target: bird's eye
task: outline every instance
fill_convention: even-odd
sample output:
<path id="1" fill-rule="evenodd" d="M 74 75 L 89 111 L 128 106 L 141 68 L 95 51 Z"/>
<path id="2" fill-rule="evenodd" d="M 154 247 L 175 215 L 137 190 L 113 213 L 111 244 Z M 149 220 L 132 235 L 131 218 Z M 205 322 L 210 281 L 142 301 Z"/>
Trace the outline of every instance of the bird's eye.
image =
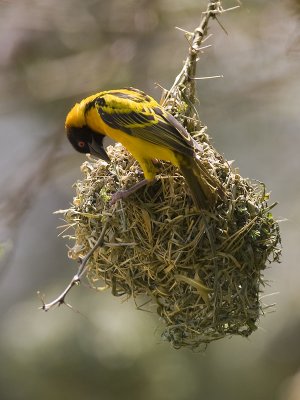
<path id="1" fill-rule="evenodd" d="M 85 146 L 85 142 L 83 141 L 78 141 L 78 143 L 77 143 L 79 148 L 84 148 Z"/>

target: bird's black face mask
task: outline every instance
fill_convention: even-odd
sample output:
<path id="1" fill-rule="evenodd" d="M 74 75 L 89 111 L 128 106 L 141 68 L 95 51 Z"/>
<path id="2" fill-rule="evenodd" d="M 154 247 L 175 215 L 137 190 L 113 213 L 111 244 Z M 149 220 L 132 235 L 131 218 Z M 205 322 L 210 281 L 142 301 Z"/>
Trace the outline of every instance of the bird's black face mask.
<path id="1" fill-rule="evenodd" d="M 107 162 L 110 162 L 110 159 L 103 147 L 103 140 L 105 136 L 92 130 L 87 126 L 80 127 L 82 128 L 74 127 L 66 127 L 68 139 L 76 150 L 81 153 L 88 153 Z"/>

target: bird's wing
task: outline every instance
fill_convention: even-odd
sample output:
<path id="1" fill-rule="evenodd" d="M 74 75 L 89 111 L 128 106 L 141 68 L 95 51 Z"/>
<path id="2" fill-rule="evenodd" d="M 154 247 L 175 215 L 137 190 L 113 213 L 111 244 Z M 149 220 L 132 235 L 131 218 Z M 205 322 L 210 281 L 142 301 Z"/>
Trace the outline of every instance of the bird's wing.
<path id="1" fill-rule="evenodd" d="M 194 154 L 194 150 L 198 145 L 186 130 L 172 115 L 168 113 L 153 99 L 137 89 L 126 89 L 103 92 L 95 99 L 95 106 L 101 118 L 109 127 L 119 130 L 136 137 L 159 146 L 163 146 L 184 155 L 191 156 Z"/>

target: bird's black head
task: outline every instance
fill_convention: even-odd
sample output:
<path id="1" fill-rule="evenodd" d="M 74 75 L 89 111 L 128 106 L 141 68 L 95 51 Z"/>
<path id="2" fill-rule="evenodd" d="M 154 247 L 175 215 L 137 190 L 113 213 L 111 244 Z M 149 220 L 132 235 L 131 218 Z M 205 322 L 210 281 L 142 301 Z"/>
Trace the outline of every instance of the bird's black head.
<path id="1" fill-rule="evenodd" d="M 68 138 L 71 143 L 76 150 L 81 153 L 89 153 L 92 155 L 102 159 L 105 161 L 109 162 L 110 160 L 103 146 L 103 139 L 105 136 L 99 133 L 92 130 L 87 125 L 81 126 L 83 127 L 66 126 L 66 130 Z"/>

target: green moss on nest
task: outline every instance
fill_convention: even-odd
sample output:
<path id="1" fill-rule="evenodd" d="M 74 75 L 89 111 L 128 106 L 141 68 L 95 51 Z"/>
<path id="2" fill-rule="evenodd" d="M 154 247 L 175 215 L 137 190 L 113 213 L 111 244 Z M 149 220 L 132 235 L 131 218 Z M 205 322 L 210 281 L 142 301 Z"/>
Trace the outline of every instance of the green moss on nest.
<path id="1" fill-rule="evenodd" d="M 68 255 L 74 259 L 84 256 L 91 249 L 101 233 L 103 221 L 109 219 L 104 246 L 97 249 L 89 261 L 88 278 L 94 287 L 106 285 L 117 296 L 133 296 L 137 302 L 145 302 L 145 295 L 148 300 L 148 309 L 153 310 L 153 305 L 165 324 L 163 336 L 177 348 L 187 346 L 194 348 L 232 334 L 248 336 L 255 330 L 262 309 L 259 297 L 264 283 L 262 274 L 268 263 L 279 260 L 281 250 L 279 228 L 271 213 L 264 185 L 244 179 L 213 149 L 203 131 L 197 136 L 204 148 L 201 158 L 209 171 L 220 179 L 226 192 L 227 201 L 218 203 L 214 210 L 200 213 L 195 209 L 184 180 L 175 168 L 167 163 L 160 163 L 158 182 L 113 205 L 109 205 L 110 195 L 121 188 L 128 187 L 142 179 L 139 166 L 121 145 L 108 149 L 112 162 L 108 165 L 100 161 L 86 161 L 82 166 L 84 178 L 76 183 L 76 196 L 70 209 L 65 212 L 65 219 L 76 233 L 71 237 L 75 242 Z"/>

